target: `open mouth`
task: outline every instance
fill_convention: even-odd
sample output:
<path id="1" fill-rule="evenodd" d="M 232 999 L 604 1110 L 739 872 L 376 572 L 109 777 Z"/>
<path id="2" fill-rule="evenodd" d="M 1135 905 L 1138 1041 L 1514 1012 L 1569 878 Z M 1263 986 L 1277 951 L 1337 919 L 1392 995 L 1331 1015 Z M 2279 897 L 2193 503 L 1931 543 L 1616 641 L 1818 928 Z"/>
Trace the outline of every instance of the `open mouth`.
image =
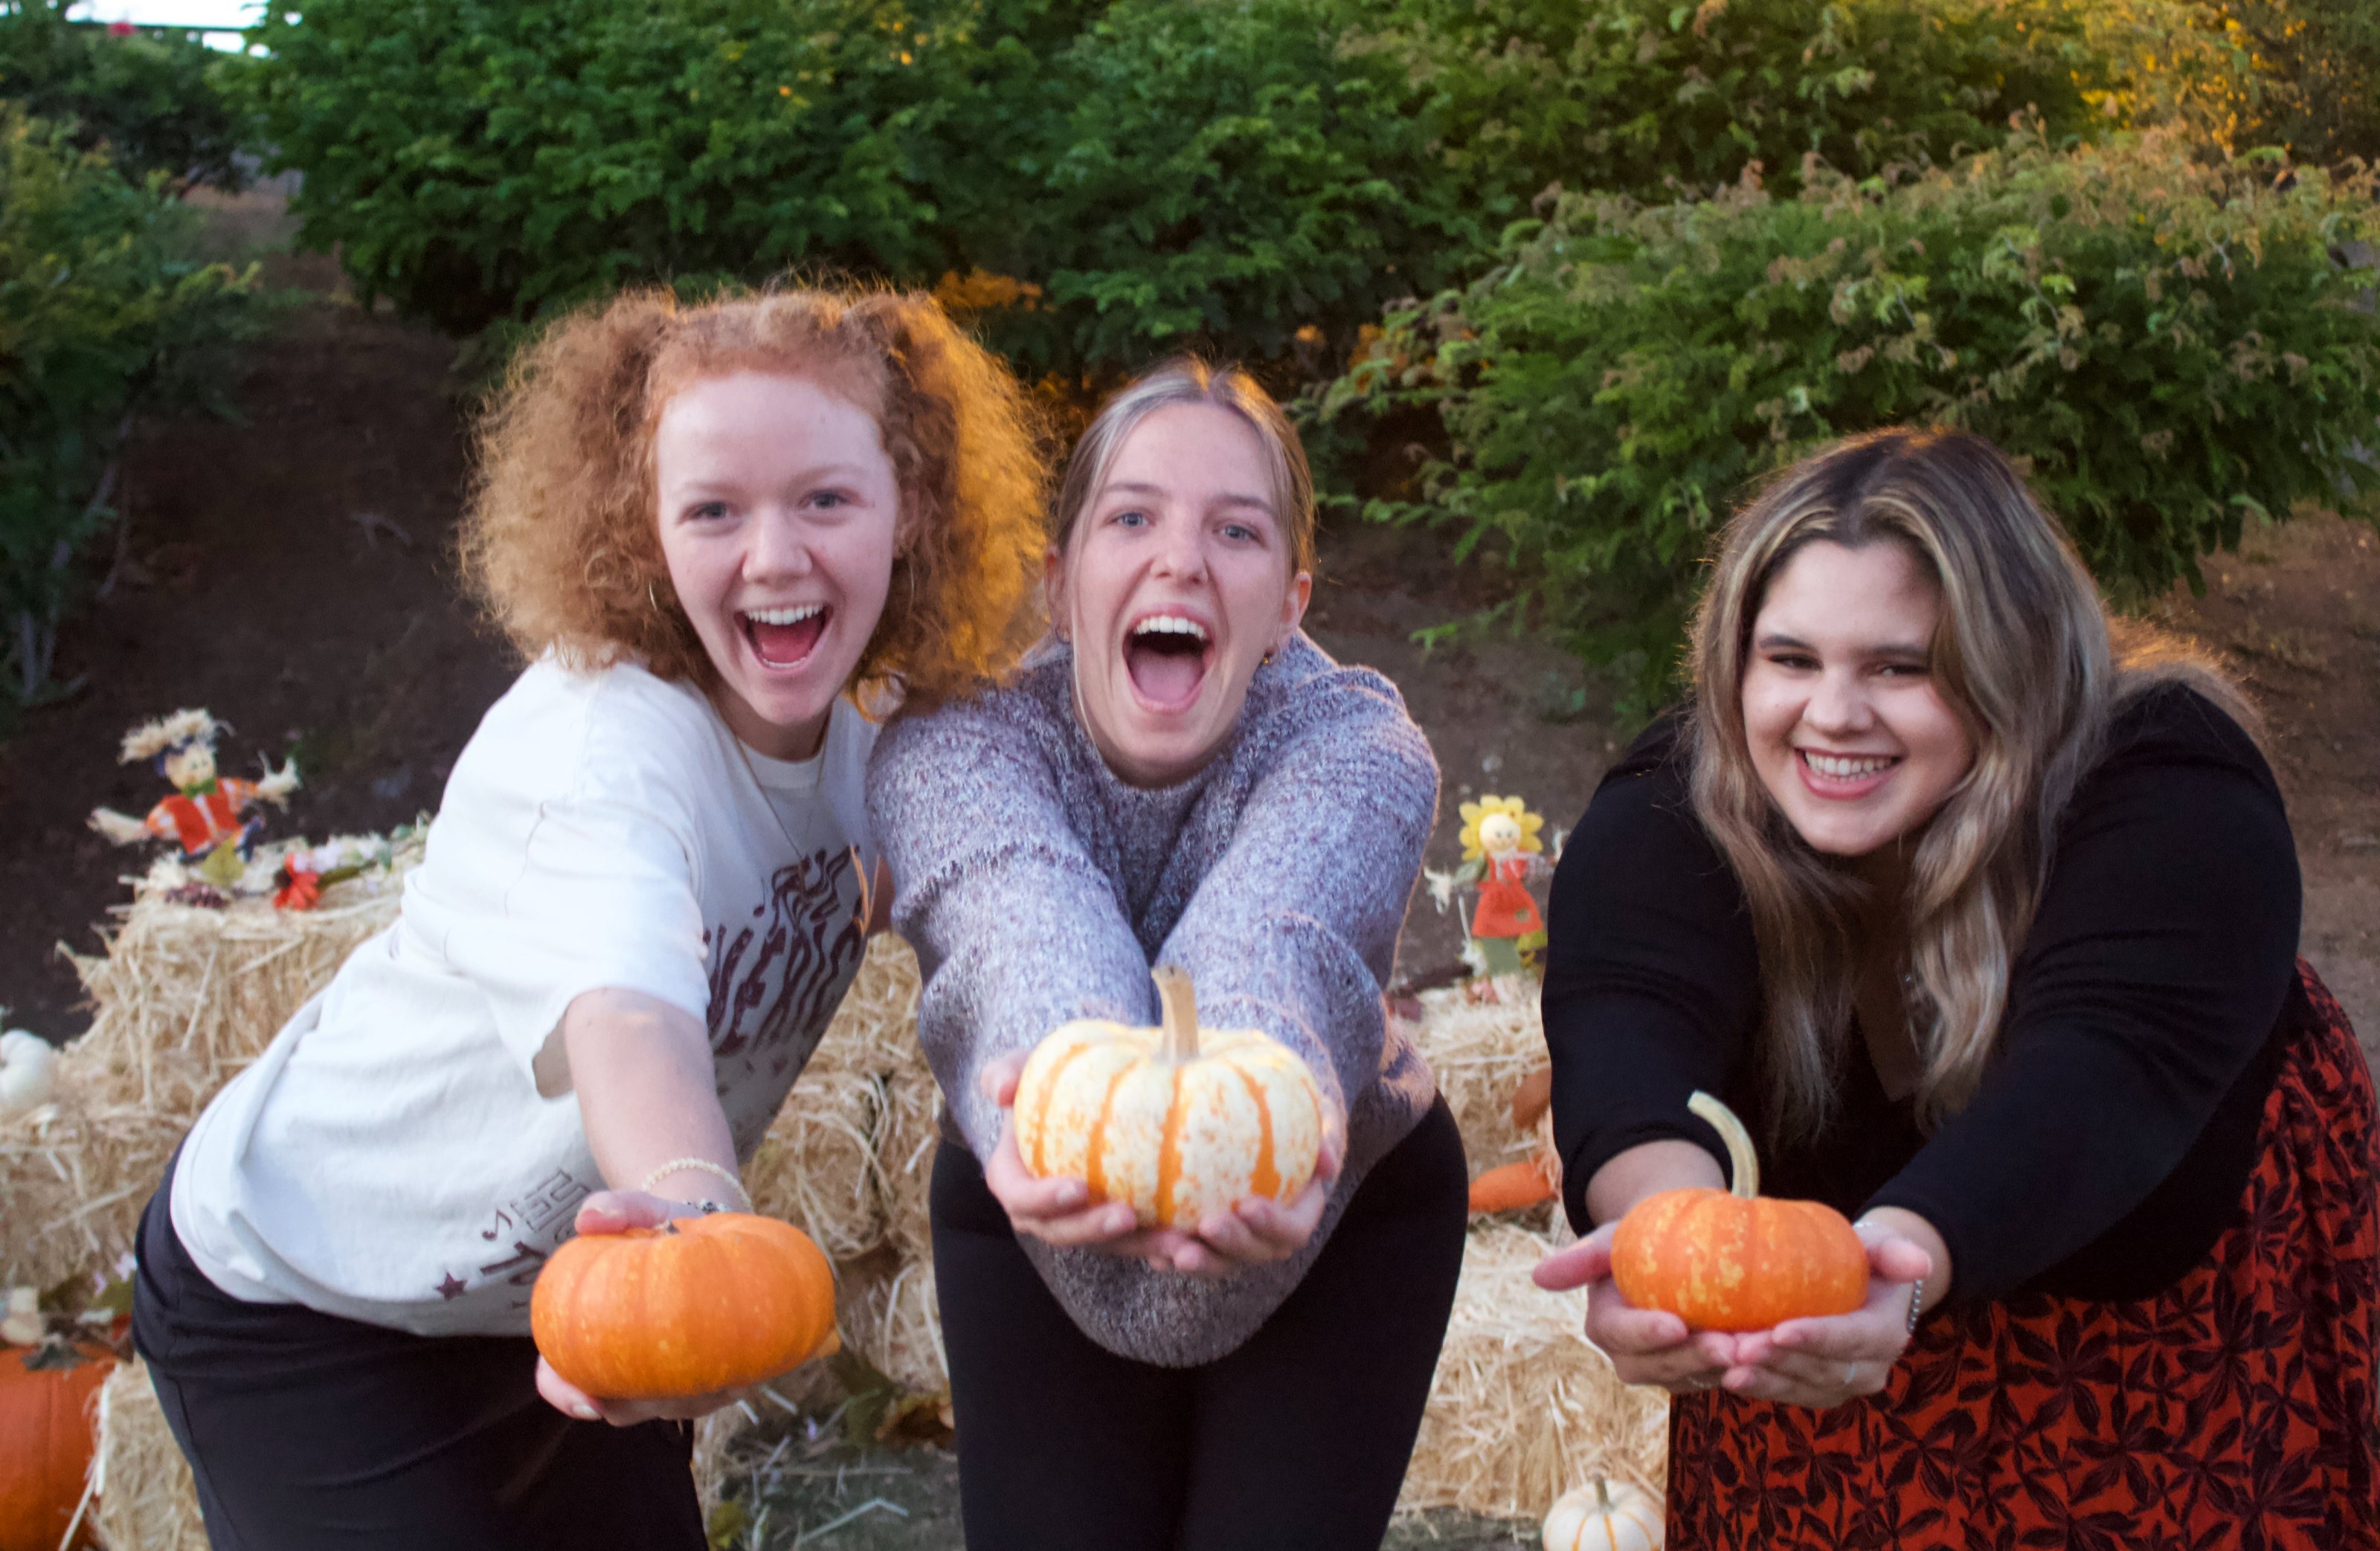
<path id="1" fill-rule="evenodd" d="M 822 603 L 742 612 L 737 617 L 756 657 L 766 668 L 797 667 L 814 649 L 831 619 L 832 610 Z"/>
<path id="2" fill-rule="evenodd" d="M 1177 710 L 1196 700 L 1208 668 L 1211 648 L 1209 634 L 1202 624 L 1178 613 L 1158 613 L 1138 621 L 1126 635 L 1123 650 L 1126 669 L 1135 692 L 1152 709 Z"/>
<path id="3" fill-rule="evenodd" d="M 1901 760 L 1901 757 L 1879 755 L 1834 755 L 1802 747 L 1794 751 L 1809 785 L 1823 795 L 1859 796 L 1881 784 Z"/>

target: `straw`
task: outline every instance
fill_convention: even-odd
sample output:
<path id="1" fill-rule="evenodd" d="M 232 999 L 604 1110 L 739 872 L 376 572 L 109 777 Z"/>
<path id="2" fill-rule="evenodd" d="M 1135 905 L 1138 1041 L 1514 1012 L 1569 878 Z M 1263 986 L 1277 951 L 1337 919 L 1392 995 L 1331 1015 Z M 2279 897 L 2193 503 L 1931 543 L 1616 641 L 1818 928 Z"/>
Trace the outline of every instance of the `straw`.
<path id="1" fill-rule="evenodd" d="M 1659 1494 L 1666 1473 L 1667 1395 L 1658 1388 L 1627 1387 L 1583 1334 L 1585 1292 L 1548 1293 L 1529 1280 L 1529 1270 L 1554 1247 L 1549 1241 L 1513 1226 L 1489 1223 L 1470 1234 L 1451 1318 L 1400 1503 L 1400 1510 L 1448 1507 L 1500 1518 L 1541 1518 L 1562 1491 L 1598 1476 L 1632 1481 Z"/>

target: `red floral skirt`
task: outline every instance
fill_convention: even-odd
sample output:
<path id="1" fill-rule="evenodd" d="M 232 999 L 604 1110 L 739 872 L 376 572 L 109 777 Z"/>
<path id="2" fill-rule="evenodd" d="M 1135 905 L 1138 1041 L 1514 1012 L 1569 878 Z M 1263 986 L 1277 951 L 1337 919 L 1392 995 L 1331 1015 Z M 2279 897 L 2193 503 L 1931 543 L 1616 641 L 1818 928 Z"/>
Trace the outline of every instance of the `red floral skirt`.
<path id="1" fill-rule="evenodd" d="M 2241 1218 L 2225 1230 L 2201 1265 L 2155 1298 L 2111 1303 L 2037 1294 L 1947 1312 L 1926 1322 L 1882 1394 L 1823 1412 L 1710 1394 L 1680 1398 L 1672 1406 L 1668 1544 L 1671 1550 L 1876 1547 L 1907 1551 L 2071 1547 L 2118 1551 L 2380 1547 L 2380 1421 L 2375 1421 L 2375 1314 L 2380 1312 L 2380 1215 L 2375 1215 L 2375 1097 L 2366 1065 L 2342 1009 L 2301 961 L 2316 1023 L 2290 1041 L 2263 1117 L 2260 1157 L 2247 1183 Z"/>

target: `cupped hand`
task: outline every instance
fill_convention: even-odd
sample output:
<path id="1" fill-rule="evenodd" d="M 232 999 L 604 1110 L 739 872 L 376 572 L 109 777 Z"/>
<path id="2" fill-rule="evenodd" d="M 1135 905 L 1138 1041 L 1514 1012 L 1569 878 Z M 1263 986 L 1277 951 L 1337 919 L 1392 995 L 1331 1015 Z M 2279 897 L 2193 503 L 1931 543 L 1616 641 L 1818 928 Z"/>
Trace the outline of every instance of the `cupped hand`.
<path id="1" fill-rule="evenodd" d="M 1910 1340 L 1908 1314 L 1917 1283 L 1932 1275 L 1932 1260 L 1921 1246 L 1896 1232 L 1877 1231 L 1866 1236 L 1871 1273 L 1867 1299 L 1861 1309 L 1847 1315 L 1791 1320 L 1767 1330 L 1736 1337 L 1735 1361 L 1722 1380 L 1730 1393 L 1824 1410 L 1883 1389 Z"/>
<path id="2" fill-rule="evenodd" d="M 1610 1245 L 1618 1225 L 1606 1224 L 1577 1242 L 1540 1262 L 1532 1273 L 1536 1285 L 1553 1291 L 1585 1286 L 1589 1295 L 1584 1334 L 1610 1359 L 1623 1383 L 1664 1387 L 1678 1395 L 1716 1387 L 1737 1362 L 1739 1338 L 1720 1331 L 1694 1332 L 1674 1313 L 1637 1308 L 1626 1300 L 1610 1278 Z"/>
<path id="3" fill-rule="evenodd" d="M 988 1062 L 980 1076 L 981 1090 L 1004 1110 L 1001 1138 L 992 1157 L 983 1165 L 986 1186 L 1006 1213 L 1014 1231 L 1057 1246 L 1089 1249 L 1156 1261 L 1172 1256 L 1189 1237 L 1174 1230 L 1138 1230 L 1135 1210 L 1127 1203 L 1092 1202 L 1087 1182 L 1077 1179 L 1036 1176 L 1025 1167 L 1016 1143 L 1011 1109 L 1026 1056 L 1013 1053 Z"/>
<path id="4" fill-rule="evenodd" d="M 758 1393 L 760 1384 L 667 1400 L 620 1400 L 593 1396 L 561 1376 L 540 1354 L 536 1370 L 536 1387 L 542 1399 L 565 1414 L 583 1421 L 603 1421 L 614 1426 L 631 1426 L 653 1419 L 692 1420 Z M 590 1195 L 577 1213 L 576 1229 L 579 1234 L 619 1233 L 632 1229 L 658 1227 L 673 1218 L 703 1215 L 698 1206 L 639 1191 L 603 1191 Z"/>
<path id="5" fill-rule="evenodd" d="M 1195 1236 L 1184 1236 L 1168 1261 L 1150 1260 L 1153 1267 L 1208 1278 L 1225 1277 L 1245 1266 L 1285 1260 L 1305 1246 L 1318 1227 L 1342 1165 L 1342 1144 L 1334 1136 L 1325 1136 L 1312 1179 L 1293 1200 L 1285 1202 L 1253 1195 L 1201 1218 Z"/>

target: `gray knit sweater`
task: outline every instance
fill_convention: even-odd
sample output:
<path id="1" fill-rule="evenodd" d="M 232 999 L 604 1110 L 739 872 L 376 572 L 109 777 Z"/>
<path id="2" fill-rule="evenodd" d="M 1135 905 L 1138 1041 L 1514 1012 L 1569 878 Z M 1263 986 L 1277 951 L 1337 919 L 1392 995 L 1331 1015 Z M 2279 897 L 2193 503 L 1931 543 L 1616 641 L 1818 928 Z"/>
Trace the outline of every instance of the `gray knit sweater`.
<path id="1" fill-rule="evenodd" d="M 1073 711 L 1070 651 L 1045 647 L 1008 686 L 886 727 L 869 767 L 870 818 L 895 876 L 894 927 L 917 948 L 925 978 L 918 1035 L 960 1134 L 979 1158 L 996 1148 L 1003 1116 L 977 1085 L 982 1065 L 1080 1017 L 1156 1024 L 1152 963 L 1177 963 L 1192 974 L 1206 1027 L 1257 1027 L 1301 1054 L 1345 1125 L 1345 1165 L 1314 1239 L 1291 1259 L 1208 1280 L 1151 1270 L 1136 1259 L 1022 1241 L 1053 1293 L 1089 1338 L 1126 1358 L 1174 1367 L 1214 1362 L 1244 1343 L 1303 1278 L 1368 1169 L 1415 1125 L 1436 1093 L 1427 1064 L 1384 1012 L 1380 996 L 1436 809 L 1436 761 L 1392 685 L 1370 671 L 1340 667 L 1301 634 L 1255 675 L 1231 742 L 1198 775 L 1168 789 L 1136 790 L 1110 772 Z"/>

